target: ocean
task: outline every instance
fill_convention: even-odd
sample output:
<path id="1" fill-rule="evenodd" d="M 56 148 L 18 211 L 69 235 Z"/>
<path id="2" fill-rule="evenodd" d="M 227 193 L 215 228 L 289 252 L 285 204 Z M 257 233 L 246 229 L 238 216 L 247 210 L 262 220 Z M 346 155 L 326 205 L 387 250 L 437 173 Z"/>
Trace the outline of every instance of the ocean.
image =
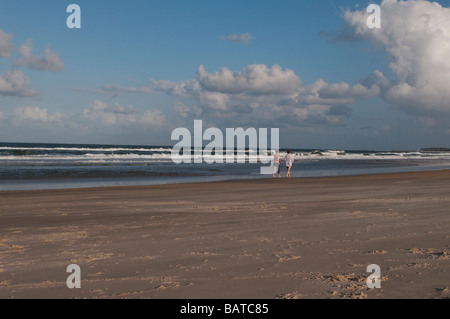
<path id="1" fill-rule="evenodd" d="M 244 163 L 216 163 L 212 164 L 202 163 L 189 163 L 175 164 L 171 159 L 171 146 L 58 144 L 26 143 L 0 143 L 0 190 L 60 189 L 66 188 L 163 184 L 241 179 L 272 178 L 272 175 L 260 175 L 260 167 L 268 164 L 250 162 L 257 159 L 256 152 L 246 151 L 248 161 Z M 313 177 L 413 171 L 446 169 L 450 169 L 450 151 L 396 151 L 350 150 L 290 149 L 296 158 L 291 173 L 292 177 Z M 281 156 L 283 159 L 287 149 L 281 149 Z M 282 164 L 282 174 L 286 173 Z"/>

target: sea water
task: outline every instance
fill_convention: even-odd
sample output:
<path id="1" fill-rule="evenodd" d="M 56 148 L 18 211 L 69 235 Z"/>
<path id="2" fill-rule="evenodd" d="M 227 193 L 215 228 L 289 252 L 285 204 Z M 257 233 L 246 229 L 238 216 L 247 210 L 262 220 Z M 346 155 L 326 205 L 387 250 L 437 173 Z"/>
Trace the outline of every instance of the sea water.
<path id="1" fill-rule="evenodd" d="M 140 185 L 226 180 L 235 179 L 273 178 L 271 175 L 260 175 L 261 163 L 251 163 L 258 158 L 256 151 L 246 151 L 247 163 L 198 164 L 190 163 L 175 164 L 172 160 L 172 148 L 168 146 L 126 145 L 47 144 L 46 144 L 24 143 L 0 143 L 0 190 L 50 189 L 84 187 Z M 446 169 L 450 169 L 450 152 L 437 151 L 427 152 L 418 150 L 408 151 L 352 150 L 333 150 L 291 149 L 295 159 L 291 173 L 292 177 L 308 177 L 364 174 Z M 281 159 L 285 156 L 286 150 L 281 149 Z M 285 167 L 281 164 L 282 174 L 285 175 Z"/>

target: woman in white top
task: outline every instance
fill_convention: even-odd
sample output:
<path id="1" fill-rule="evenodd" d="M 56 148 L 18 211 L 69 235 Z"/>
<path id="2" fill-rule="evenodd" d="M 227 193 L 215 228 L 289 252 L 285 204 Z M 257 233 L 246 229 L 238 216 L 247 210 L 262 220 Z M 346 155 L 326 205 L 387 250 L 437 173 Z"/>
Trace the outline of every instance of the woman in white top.
<path id="1" fill-rule="evenodd" d="M 278 177 L 281 177 L 280 170 L 280 153 L 278 149 L 274 156 L 273 165 L 273 178 L 275 178 L 275 174 L 278 170 Z"/>

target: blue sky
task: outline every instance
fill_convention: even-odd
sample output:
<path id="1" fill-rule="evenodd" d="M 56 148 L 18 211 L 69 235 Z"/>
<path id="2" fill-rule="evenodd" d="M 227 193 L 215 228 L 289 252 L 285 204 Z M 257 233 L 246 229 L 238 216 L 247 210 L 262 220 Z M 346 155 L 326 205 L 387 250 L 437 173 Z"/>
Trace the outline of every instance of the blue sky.
<path id="1" fill-rule="evenodd" d="M 445 85 L 450 79 L 449 52 L 450 16 L 447 1 L 441 1 L 436 4 L 423 0 L 374 2 L 381 5 L 382 29 L 370 29 L 365 26 L 367 1 L 205 1 L 201 0 L 177 1 L 29 1 L 18 0 L 1 4 L 0 17 L 0 142 L 42 142 L 171 145 L 171 131 L 180 126 L 192 128 L 194 119 L 202 119 L 206 126 L 227 127 L 279 127 L 281 147 L 356 149 L 414 149 L 433 146 L 449 146 L 449 97 Z M 81 7 L 81 29 L 70 29 L 66 27 L 67 5 L 75 3 Z"/>

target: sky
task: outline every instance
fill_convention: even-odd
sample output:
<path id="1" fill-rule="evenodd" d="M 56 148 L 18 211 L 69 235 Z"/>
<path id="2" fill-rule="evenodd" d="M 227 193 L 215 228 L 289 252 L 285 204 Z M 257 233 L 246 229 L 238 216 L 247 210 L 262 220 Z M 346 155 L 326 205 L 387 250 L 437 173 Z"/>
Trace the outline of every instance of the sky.
<path id="1" fill-rule="evenodd" d="M 170 135 L 175 128 L 185 127 L 193 132 L 194 119 L 203 120 L 203 128 L 280 128 L 280 147 L 297 148 L 363 150 L 414 150 L 426 147 L 450 147 L 450 30 L 450 1 L 406 0 L 362 1 L 226 0 L 168 0 L 160 1 L 16 0 L 0 3 L 0 142 L 156 145 L 174 145 Z M 369 28 L 367 7 L 371 2 L 380 6 L 380 28 Z M 81 10 L 81 28 L 68 28 L 69 4 L 77 4 Z"/>

